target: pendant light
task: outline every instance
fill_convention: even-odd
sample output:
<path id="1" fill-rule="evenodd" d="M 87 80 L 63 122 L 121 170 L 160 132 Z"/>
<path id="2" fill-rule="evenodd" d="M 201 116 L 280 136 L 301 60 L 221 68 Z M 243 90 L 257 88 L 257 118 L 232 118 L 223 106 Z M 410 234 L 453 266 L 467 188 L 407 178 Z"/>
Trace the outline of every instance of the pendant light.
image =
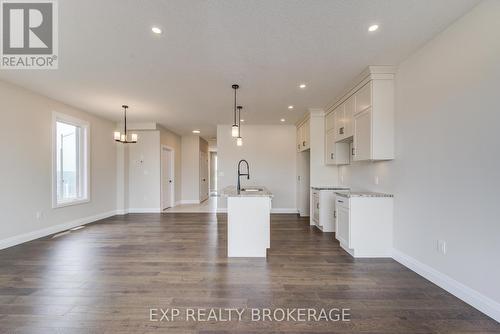
<path id="1" fill-rule="evenodd" d="M 243 141 L 241 135 L 241 111 L 243 107 L 241 106 L 239 106 L 237 107 L 238 111 L 238 128 L 237 141 L 236 139 L 237 146 L 241 146 L 243 145 Z"/>
<path id="2" fill-rule="evenodd" d="M 236 112 L 237 114 L 236 105 L 236 95 L 237 90 L 239 87 L 239 85 L 235 84 L 233 84 L 232 87 L 234 90 L 234 111 L 233 109 L 234 117 L 234 122 L 232 128 L 232 137 L 236 138 L 237 136 L 238 138 L 239 128 L 239 124 L 237 123 L 237 119 Z"/>
<path id="3" fill-rule="evenodd" d="M 138 137 L 138 135 L 134 133 L 130 134 L 130 136 L 128 135 L 127 130 L 127 121 L 126 114 L 128 107 L 127 105 L 122 105 L 122 108 L 124 108 L 124 131 L 125 132 L 121 133 L 118 131 L 114 132 L 114 137 L 115 141 L 126 144 L 129 143 L 137 143 Z"/>

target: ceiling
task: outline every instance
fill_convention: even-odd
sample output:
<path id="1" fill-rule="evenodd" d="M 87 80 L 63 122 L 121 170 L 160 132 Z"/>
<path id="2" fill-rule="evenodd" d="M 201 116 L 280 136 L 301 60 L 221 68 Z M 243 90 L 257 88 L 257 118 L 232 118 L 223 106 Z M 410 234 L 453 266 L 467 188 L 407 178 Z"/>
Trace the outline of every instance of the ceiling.
<path id="1" fill-rule="evenodd" d="M 323 107 L 333 100 L 367 65 L 396 65 L 480 1 L 474 0 L 278 0 L 267 1 L 247 0 L 219 0 L 215 1 L 183 0 L 156 1 L 150 0 L 59 0 L 59 69 L 51 71 L 0 71 L 0 78 L 109 119 L 119 121 L 122 116 L 121 104 L 130 104 L 129 115 L 130 121 L 154 121 L 180 134 L 190 133 L 194 129 L 200 129 L 202 136 L 209 138 L 216 135 L 216 124 L 232 124 L 233 92 L 230 85 L 240 83 L 239 101 L 244 107 L 243 117 L 247 124 L 293 124 L 311 107 Z M 150 28 L 155 25 L 163 29 L 163 35 L 154 35 Z M 368 26 L 377 23 L 381 28 L 373 33 L 368 33 Z M 307 83 L 307 89 L 298 89 L 299 83 Z"/>

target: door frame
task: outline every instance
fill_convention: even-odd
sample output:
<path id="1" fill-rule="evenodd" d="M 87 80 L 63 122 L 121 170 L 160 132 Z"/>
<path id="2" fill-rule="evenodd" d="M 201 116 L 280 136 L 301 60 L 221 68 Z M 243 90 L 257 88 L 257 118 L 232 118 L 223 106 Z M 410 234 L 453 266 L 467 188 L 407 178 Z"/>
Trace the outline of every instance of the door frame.
<path id="1" fill-rule="evenodd" d="M 175 151 L 172 147 L 165 145 L 161 145 L 161 156 L 160 163 L 161 161 L 160 169 L 161 181 L 160 179 L 161 194 L 160 203 L 161 211 L 165 210 L 164 203 L 163 199 L 164 199 L 167 190 L 170 192 L 170 207 L 174 207 L 175 201 Z M 164 168 L 165 161 L 164 156 L 164 152 L 168 152 L 170 156 L 170 163 L 167 169 L 168 169 L 170 175 L 167 176 L 173 181 L 169 184 L 168 189 L 164 189 L 164 183 L 163 181 L 165 176 L 164 173 Z"/>

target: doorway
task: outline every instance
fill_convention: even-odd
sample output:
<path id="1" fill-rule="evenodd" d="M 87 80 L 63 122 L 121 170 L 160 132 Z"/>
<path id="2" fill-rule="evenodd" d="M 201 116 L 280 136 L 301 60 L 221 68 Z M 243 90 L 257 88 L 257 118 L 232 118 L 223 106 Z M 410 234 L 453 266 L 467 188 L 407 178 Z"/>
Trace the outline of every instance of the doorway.
<path id="1" fill-rule="evenodd" d="M 162 146 L 161 157 L 161 204 L 162 210 L 173 207 L 174 205 L 174 186 L 175 182 L 174 177 L 174 158 L 175 160 L 174 150 L 166 146 Z"/>

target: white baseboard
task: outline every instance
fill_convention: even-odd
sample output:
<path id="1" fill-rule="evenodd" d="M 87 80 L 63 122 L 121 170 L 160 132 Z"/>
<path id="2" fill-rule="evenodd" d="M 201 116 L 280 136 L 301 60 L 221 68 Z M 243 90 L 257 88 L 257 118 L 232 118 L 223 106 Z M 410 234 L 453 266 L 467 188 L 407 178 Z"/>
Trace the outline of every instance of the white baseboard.
<path id="1" fill-rule="evenodd" d="M 163 211 L 159 208 L 129 208 L 127 211 L 127 213 L 160 213 Z"/>
<path id="2" fill-rule="evenodd" d="M 298 209 L 296 208 L 272 208 L 271 211 L 272 214 L 298 214 Z"/>
<path id="3" fill-rule="evenodd" d="M 271 214 L 297 214 L 298 212 L 298 210 L 294 208 L 272 208 L 271 210 Z M 218 208 L 217 211 L 219 213 L 227 213 L 227 208 Z"/>
<path id="4" fill-rule="evenodd" d="M 398 250 L 393 249 L 393 259 L 420 275 L 472 306 L 500 323 L 500 303 L 497 302 L 486 296 L 446 275 Z"/>
<path id="5" fill-rule="evenodd" d="M 129 210 L 128 209 L 124 209 L 122 210 L 116 210 L 116 215 L 125 215 L 129 213 Z"/>
<path id="6" fill-rule="evenodd" d="M 177 201 L 175 205 L 196 204 L 200 204 L 200 201 L 198 200 L 179 200 L 181 201 Z"/>
<path id="7" fill-rule="evenodd" d="M 15 236 L 6 239 L 0 240 L 0 250 L 7 248 L 30 241 L 41 238 L 46 236 L 64 231 L 78 226 L 87 224 L 103 219 L 116 215 L 116 211 L 111 211 L 91 216 L 78 219 L 65 223 L 52 226 L 38 230 Z"/>

